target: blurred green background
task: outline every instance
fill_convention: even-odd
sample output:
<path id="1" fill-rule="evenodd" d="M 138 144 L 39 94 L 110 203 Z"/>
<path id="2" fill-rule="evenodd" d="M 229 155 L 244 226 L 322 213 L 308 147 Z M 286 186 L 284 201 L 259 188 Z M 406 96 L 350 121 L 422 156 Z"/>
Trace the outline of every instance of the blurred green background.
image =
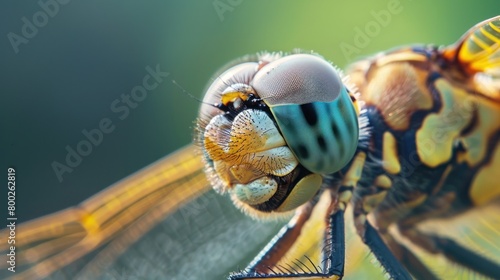
<path id="1" fill-rule="evenodd" d="M 19 45 L 17 55 L 9 39 L 12 33 L 22 36 L 25 18 L 32 23 L 43 18 L 32 17 L 44 9 L 35 1 L 3 1 L 0 5 L 0 68 L 0 90 L 2 99 L 0 103 L 0 143 L 1 177 L 5 183 L 6 168 L 11 166 L 17 169 L 17 218 L 24 221 L 77 204 L 113 183 L 177 149 L 191 142 L 198 104 L 171 83 L 172 78 L 190 93 L 200 96 L 211 75 L 222 65 L 239 56 L 260 51 L 290 51 L 295 48 L 314 50 L 342 68 L 357 58 L 398 46 L 416 43 L 451 44 L 473 25 L 498 13 L 498 1 L 412 1 L 408 0 L 362 1 L 227 1 L 78 1 L 74 0 L 64 5 L 58 4 L 59 10 L 47 20 L 27 42 Z M 116 127 L 112 133 L 105 134 L 103 140 L 72 172 L 63 174 L 63 181 L 59 182 L 51 165 L 54 160 L 64 164 L 68 145 L 73 148 L 84 138 L 82 130 L 96 129 L 103 118 L 110 118 Z M 113 101 L 142 83 L 147 65 L 171 74 L 122 120 L 109 108 Z M 356 45 L 357 30 L 363 30 L 376 21 L 375 14 L 392 9 L 396 6 L 399 13 L 390 13 L 391 18 L 373 30 L 364 46 Z M 340 49 L 347 44 L 357 48 L 356 54 L 348 57 Z M 5 189 L 0 196 L 6 197 Z"/>

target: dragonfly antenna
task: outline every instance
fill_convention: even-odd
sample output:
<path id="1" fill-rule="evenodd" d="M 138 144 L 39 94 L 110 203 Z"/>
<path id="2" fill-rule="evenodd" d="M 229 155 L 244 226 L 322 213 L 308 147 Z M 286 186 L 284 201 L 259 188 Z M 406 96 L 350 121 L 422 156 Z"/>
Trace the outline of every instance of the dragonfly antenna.
<path id="1" fill-rule="evenodd" d="M 225 86 L 231 88 L 235 90 L 238 90 L 234 87 L 235 86 L 231 84 L 222 79 L 220 75 L 215 78 L 219 80 L 225 85 Z M 213 77 L 212 80 L 213 81 L 215 82 L 215 80 Z"/>
<path id="2" fill-rule="evenodd" d="M 184 88 L 174 80 L 172 80 L 172 83 L 178 87 L 182 92 L 200 103 L 211 106 L 216 107 L 214 104 L 212 104 L 205 102 L 202 100 L 198 98 L 192 94 Z"/>
<path id="3" fill-rule="evenodd" d="M 219 74 L 214 80 L 212 77 L 212 79 L 215 83 L 215 79 L 219 79 L 225 86 L 230 87 L 230 84 L 223 80 Z"/>

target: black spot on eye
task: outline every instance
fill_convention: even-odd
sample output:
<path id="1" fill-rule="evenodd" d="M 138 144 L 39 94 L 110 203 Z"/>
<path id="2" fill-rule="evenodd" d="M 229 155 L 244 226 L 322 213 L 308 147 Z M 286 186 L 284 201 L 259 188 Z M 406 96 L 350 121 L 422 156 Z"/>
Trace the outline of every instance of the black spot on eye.
<path id="1" fill-rule="evenodd" d="M 335 122 L 333 122 L 331 127 L 333 134 L 336 139 L 338 139 L 340 135 L 340 132 L 338 127 Z"/>
<path id="2" fill-rule="evenodd" d="M 317 138 L 317 142 L 321 149 L 321 150 L 326 151 L 327 149 L 326 143 L 325 139 L 321 136 L 318 136 Z"/>
<path id="3" fill-rule="evenodd" d="M 300 158 L 304 158 L 305 159 L 309 157 L 308 151 L 307 149 L 304 145 L 300 144 L 297 148 L 297 152 Z"/>
<path id="4" fill-rule="evenodd" d="M 337 145 L 342 145 L 343 141 L 342 140 L 342 136 L 340 131 L 338 127 L 334 121 L 331 126 L 332 132 L 333 132 L 333 136 L 337 143 Z M 343 153 L 343 149 L 339 149 L 339 156 Z"/>
<path id="5" fill-rule="evenodd" d="M 307 104 L 300 105 L 301 110 L 307 122 L 310 126 L 314 126 L 318 122 L 318 118 L 313 104 L 309 103 Z"/>

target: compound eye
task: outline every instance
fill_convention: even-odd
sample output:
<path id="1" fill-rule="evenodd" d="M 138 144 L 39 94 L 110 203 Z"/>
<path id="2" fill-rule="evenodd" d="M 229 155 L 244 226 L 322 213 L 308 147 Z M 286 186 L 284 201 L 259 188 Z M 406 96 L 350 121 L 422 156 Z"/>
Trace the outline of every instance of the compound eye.
<path id="1" fill-rule="evenodd" d="M 296 104 L 298 105 L 315 102 L 331 102 L 336 99 L 339 95 L 343 86 L 341 79 L 332 65 L 320 57 L 308 54 L 295 54 L 281 58 L 270 63 L 261 68 L 257 73 L 254 78 L 251 85 L 268 106 L 272 107 L 277 105 Z"/>
<path id="2" fill-rule="evenodd" d="M 359 131 L 357 111 L 348 92 L 335 68 L 325 60 L 317 56 L 305 54 L 295 54 L 275 60 L 261 68 L 256 74 L 251 84 L 256 93 L 269 107 L 287 144 L 302 165 L 312 173 L 331 174 L 338 171 L 350 161 L 357 147 Z"/>

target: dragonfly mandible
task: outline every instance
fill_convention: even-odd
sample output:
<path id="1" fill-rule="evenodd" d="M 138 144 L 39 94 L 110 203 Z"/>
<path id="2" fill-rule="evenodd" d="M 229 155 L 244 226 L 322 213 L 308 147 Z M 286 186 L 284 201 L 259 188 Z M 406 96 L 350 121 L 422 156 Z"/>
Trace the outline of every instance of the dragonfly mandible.
<path id="1" fill-rule="evenodd" d="M 73 208 L 41 218 L 20 227 L 18 238 L 24 248 L 18 255 L 19 263 L 30 264 L 26 270 L 15 276 L 21 279 L 43 278 L 105 244 L 112 244 L 94 259 L 97 263 L 121 252 L 160 220 L 171 214 L 184 204 L 207 191 L 212 184 L 219 192 L 227 192 L 238 207 L 256 217 L 278 214 L 292 216 L 291 220 L 245 270 L 231 274 L 230 279 L 281 278 L 316 279 L 320 278 L 341 279 L 344 273 L 344 217 L 351 217 L 357 232 L 376 257 L 389 277 L 397 279 L 437 279 L 440 269 L 421 256 L 439 255 L 459 267 L 487 277 L 499 278 L 500 267 L 493 252 L 466 246 L 478 240 L 453 239 L 453 232 L 428 231 L 427 220 L 437 219 L 439 224 L 477 210 L 481 218 L 490 214 L 487 220 L 467 217 L 467 221 L 483 236 L 500 231 L 494 212 L 499 206 L 500 191 L 495 180 L 495 173 L 500 167 L 500 16 L 474 26 L 455 44 L 449 47 L 415 46 L 391 50 L 353 64 L 344 76 L 322 57 L 311 53 L 265 53 L 248 57 L 224 71 L 207 91 L 200 113 L 197 146 L 190 146 L 135 174 Z M 500 235 L 484 242 L 495 251 Z M 2 253 L 9 250 L 2 244 Z"/>

